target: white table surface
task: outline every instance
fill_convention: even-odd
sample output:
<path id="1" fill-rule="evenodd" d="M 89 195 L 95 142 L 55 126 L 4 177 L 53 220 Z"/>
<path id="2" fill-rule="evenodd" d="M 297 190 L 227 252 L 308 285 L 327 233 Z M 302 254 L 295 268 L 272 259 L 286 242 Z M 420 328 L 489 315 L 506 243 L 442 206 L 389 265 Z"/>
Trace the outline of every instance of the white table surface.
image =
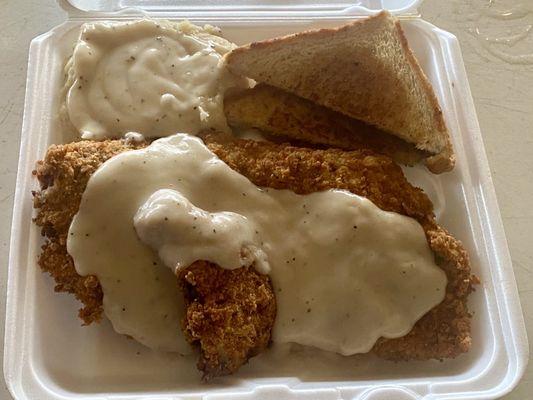
<path id="1" fill-rule="evenodd" d="M 421 9 L 423 18 L 456 35 L 460 41 L 495 186 L 509 245 L 530 341 L 533 342 L 533 242 L 531 238 L 533 231 L 533 81 L 533 31 L 515 44 L 503 42 L 487 45 L 491 38 L 504 38 L 530 29 L 533 24 L 533 0 L 426 0 Z M 63 21 L 67 17 L 53 0 L 0 0 L 0 222 L 0 265 L 5 266 L 0 271 L 0 334 L 3 339 L 7 259 L 9 250 L 10 226 L 20 138 L 28 49 L 31 39 Z M 530 365 L 518 387 L 504 398 L 510 400 L 533 398 L 533 365 Z M 5 384 L 0 386 L 0 399 L 10 399 Z M 502 56 L 502 52 L 523 56 L 510 59 Z M 0 355 L 3 359 L 3 347 Z"/>

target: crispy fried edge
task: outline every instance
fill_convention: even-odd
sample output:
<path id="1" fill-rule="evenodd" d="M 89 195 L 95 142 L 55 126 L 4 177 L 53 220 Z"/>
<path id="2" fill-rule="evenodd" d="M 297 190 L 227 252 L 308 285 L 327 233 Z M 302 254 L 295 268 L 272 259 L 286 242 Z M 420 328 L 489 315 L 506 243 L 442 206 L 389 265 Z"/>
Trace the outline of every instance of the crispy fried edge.
<path id="1" fill-rule="evenodd" d="M 276 302 L 271 282 L 268 276 L 259 273 L 252 267 L 245 267 L 233 270 L 225 270 L 214 264 L 204 261 L 199 261 L 180 271 L 178 278 L 183 291 L 187 308 L 183 324 L 183 329 L 189 342 L 200 347 L 201 355 L 197 367 L 204 372 L 204 379 L 209 379 L 215 376 L 231 374 L 235 372 L 252 357 L 258 354 L 269 345 L 276 314 Z"/>

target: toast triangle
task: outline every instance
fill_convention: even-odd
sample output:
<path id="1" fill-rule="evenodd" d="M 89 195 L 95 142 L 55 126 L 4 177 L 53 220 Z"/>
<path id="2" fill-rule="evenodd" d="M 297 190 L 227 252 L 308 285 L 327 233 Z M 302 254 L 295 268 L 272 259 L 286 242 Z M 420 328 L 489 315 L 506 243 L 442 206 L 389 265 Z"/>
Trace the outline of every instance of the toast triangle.
<path id="1" fill-rule="evenodd" d="M 323 29 L 304 32 L 242 46 L 227 54 L 226 61 L 229 69 L 233 72 L 287 91 L 326 107 L 379 128 L 415 145 L 418 149 L 432 154 L 424 161 L 432 172 L 439 173 L 451 170 L 456 162 L 449 134 L 444 121 L 441 109 L 431 85 L 419 65 L 408 44 L 399 22 L 389 12 L 384 11 L 374 16 L 353 22 L 335 29 Z"/>

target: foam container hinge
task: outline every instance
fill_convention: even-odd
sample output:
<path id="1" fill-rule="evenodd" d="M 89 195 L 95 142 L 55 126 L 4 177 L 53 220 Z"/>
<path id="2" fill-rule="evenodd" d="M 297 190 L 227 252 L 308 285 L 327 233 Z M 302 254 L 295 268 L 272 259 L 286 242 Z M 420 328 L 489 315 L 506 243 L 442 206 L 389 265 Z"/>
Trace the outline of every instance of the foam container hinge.
<path id="1" fill-rule="evenodd" d="M 365 355 L 346 361 L 346 368 L 336 372 L 310 358 L 302 369 L 298 363 L 280 364 L 275 355 L 256 357 L 236 375 L 203 385 L 193 367 L 186 371 L 175 368 L 177 361 L 171 356 L 154 352 L 113 332 L 108 322 L 82 328 L 76 317 L 79 305 L 72 296 L 54 293 L 52 279 L 41 273 L 36 263 L 42 241 L 39 230 L 32 223 L 32 191 L 37 187 L 32 171 L 37 160 L 43 158 L 48 145 L 74 140 L 63 135 L 56 119 L 65 61 L 71 51 L 82 23 L 88 20 L 133 18 L 144 13 L 131 9 L 115 12 L 71 12 L 66 22 L 33 40 L 30 47 L 26 96 L 13 215 L 8 274 L 4 368 L 7 387 L 16 399 L 99 399 L 176 400 L 180 399 L 297 400 L 312 399 L 335 400 L 488 399 L 500 397 L 511 390 L 522 376 L 528 360 L 528 345 L 514 275 L 483 144 L 458 42 L 454 36 L 412 15 L 416 10 L 402 0 L 402 24 L 411 46 L 434 87 L 450 129 L 457 156 L 457 165 L 453 172 L 433 176 L 421 167 L 404 169 L 411 182 L 422 187 L 434 201 L 438 222 L 462 241 L 471 255 L 473 271 L 482 281 L 471 298 L 470 307 L 473 313 L 473 344 L 470 352 L 452 361 L 393 363 Z M 338 26 L 355 17 L 368 14 L 392 2 L 368 0 L 337 10 L 324 10 L 317 15 L 317 7 L 297 12 L 292 9 L 281 18 L 278 11 L 244 9 L 238 15 L 205 10 L 181 11 L 174 1 L 159 0 L 156 16 L 174 19 L 188 18 L 195 23 L 210 23 L 220 26 L 228 39 L 240 44 L 313 28 Z M 133 2 L 110 0 L 93 3 L 111 6 Z M 77 6 L 91 3 L 84 0 L 70 0 Z M 70 2 L 62 0 L 63 7 L 74 9 Z M 415 7 L 419 0 L 410 1 Z"/>

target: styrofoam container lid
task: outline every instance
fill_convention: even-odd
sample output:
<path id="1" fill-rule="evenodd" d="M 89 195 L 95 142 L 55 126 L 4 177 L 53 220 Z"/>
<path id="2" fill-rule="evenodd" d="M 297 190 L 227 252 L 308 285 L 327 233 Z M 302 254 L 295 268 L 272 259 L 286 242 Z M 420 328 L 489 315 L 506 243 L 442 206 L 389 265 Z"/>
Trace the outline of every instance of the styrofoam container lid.
<path id="1" fill-rule="evenodd" d="M 130 12 L 138 10 L 153 14 L 160 14 L 178 12 L 206 12 L 219 14 L 231 11 L 233 16 L 235 12 L 277 12 L 286 14 L 293 12 L 325 15 L 330 14 L 359 15 L 367 15 L 385 9 L 396 15 L 417 15 L 418 7 L 424 0 L 337 0 L 333 2 L 318 0 L 294 0 L 290 2 L 277 0 L 260 1 L 256 0 L 209 0 L 205 1 L 191 0 L 150 0 L 58 0 L 60 6 L 70 14 L 76 16 L 91 13 Z"/>

